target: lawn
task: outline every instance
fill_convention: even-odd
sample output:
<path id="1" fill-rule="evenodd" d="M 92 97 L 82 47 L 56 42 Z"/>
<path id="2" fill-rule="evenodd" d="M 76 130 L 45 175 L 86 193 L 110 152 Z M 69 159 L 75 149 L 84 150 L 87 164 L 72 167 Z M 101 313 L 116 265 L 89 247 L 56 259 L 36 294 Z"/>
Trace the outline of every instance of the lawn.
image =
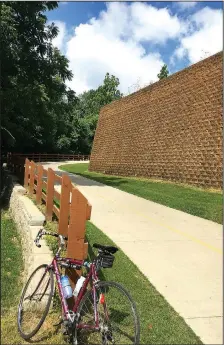
<path id="1" fill-rule="evenodd" d="M 131 294 L 136 304 L 140 319 L 141 335 L 141 344 L 203 344 L 191 329 L 179 315 L 159 293 L 148 280 L 123 252 L 120 249 L 115 255 L 116 259 L 112 269 L 103 269 L 100 273 L 100 278 L 107 281 L 111 280 L 121 283 Z M 86 240 L 89 244 L 89 260 L 93 259 L 96 253 L 96 250 L 92 246 L 94 242 L 107 245 L 115 245 L 104 233 L 89 221 L 86 224 Z M 47 242 L 49 246 L 54 253 L 56 252 L 58 243 L 57 239 L 47 236 Z M 49 231 L 57 231 L 58 225 L 56 221 L 52 222 L 47 222 L 45 228 Z M 41 205 L 37 205 L 40 210 L 44 210 Z"/>
<path id="2" fill-rule="evenodd" d="M 121 190 L 169 207 L 206 219 L 222 224 L 222 195 L 221 191 L 208 190 L 200 188 L 183 185 L 175 183 L 161 181 L 157 181 L 140 178 L 123 177 L 103 174 L 88 171 L 88 163 L 79 163 L 75 164 L 68 164 L 59 166 L 59 168 L 70 173 L 77 174 L 113 187 Z"/>
<path id="3" fill-rule="evenodd" d="M 10 213 L 4 211 L 1 215 L 1 267 L 1 307 L 2 305 L 1 313 L 3 316 L 7 310 L 18 301 L 18 297 L 21 291 L 22 285 L 21 273 L 23 272 L 22 249 L 19 235 L 17 231 L 14 223 L 10 216 Z"/>
<path id="4" fill-rule="evenodd" d="M 121 283 L 130 293 L 136 304 L 140 319 L 141 334 L 140 341 L 141 344 L 203 344 L 199 339 L 185 322 L 152 285 L 148 280 L 120 249 L 115 255 L 115 261 L 112 269 L 103 269 L 100 278 L 106 280 L 111 280 Z M 94 242 L 107 245 L 115 245 L 105 234 L 90 222 L 87 222 L 86 233 L 86 238 L 89 244 L 89 257 L 92 258 L 97 251 L 91 247 Z"/>
<path id="5" fill-rule="evenodd" d="M 8 210 L 1 213 L 1 284 L 1 344 L 25 344 L 29 343 L 21 338 L 17 330 L 17 309 L 21 293 L 24 283 L 23 270 L 22 247 L 19 234 Z M 55 328 L 53 324 L 58 322 L 59 316 L 58 309 L 55 309 L 51 311 L 39 333 L 32 339 L 34 344 L 66 344 L 61 334 Z"/>
<path id="6" fill-rule="evenodd" d="M 157 291 L 148 280 L 130 260 L 120 249 L 115 255 L 115 262 L 112 269 L 103 269 L 100 273 L 100 279 L 109 281 L 110 280 L 121 283 L 130 293 L 136 304 L 140 319 L 141 334 L 140 343 L 143 344 L 203 344 L 199 339 L 185 322 L 178 314 Z M 95 243 L 111 245 L 115 245 L 103 232 L 90 222 L 87 222 L 86 229 L 86 240 L 89 244 L 89 255 L 88 259 L 92 260 L 97 252 L 92 246 Z M 56 252 L 57 244 L 57 239 L 53 238 L 48 238 L 47 240 L 48 244 L 53 251 Z M 57 231 L 57 222 L 47 222 L 46 227 L 47 231 Z"/>

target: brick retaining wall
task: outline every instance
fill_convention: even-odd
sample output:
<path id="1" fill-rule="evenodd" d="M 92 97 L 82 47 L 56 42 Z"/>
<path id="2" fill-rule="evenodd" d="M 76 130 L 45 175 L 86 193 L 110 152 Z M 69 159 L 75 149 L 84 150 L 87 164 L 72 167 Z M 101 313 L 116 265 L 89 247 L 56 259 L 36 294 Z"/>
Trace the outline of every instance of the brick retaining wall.
<path id="1" fill-rule="evenodd" d="M 94 140 L 90 163 L 90 170 L 94 171 L 127 176 L 138 176 L 175 181 L 196 185 L 222 187 L 222 53 L 218 53 L 167 78 L 106 106 L 101 110 Z"/>

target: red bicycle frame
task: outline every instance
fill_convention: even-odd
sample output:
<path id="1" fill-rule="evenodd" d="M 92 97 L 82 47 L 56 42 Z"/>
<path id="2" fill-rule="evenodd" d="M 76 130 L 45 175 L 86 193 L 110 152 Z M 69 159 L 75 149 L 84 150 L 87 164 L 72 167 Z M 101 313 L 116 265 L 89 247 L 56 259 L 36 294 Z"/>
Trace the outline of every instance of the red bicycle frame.
<path id="1" fill-rule="evenodd" d="M 61 301 L 63 313 L 67 321 L 70 317 L 68 316 L 70 311 L 65 297 L 63 291 L 61 281 L 61 275 L 59 272 L 59 267 L 60 263 L 64 263 L 73 265 L 78 266 L 84 266 L 85 262 L 82 260 L 77 260 L 70 258 L 64 258 L 57 256 L 55 256 L 51 264 L 47 267 L 46 271 L 53 268 L 56 278 Z M 82 287 L 79 292 L 79 293 L 76 299 L 73 295 L 74 301 L 74 306 L 72 312 L 77 313 L 78 308 L 79 304 L 85 293 L 87 286 L 91 279 L 95 282 L 99 281 L 96 269 L 95 264 L 91 262 L 89 271 L 87 276 Z M 94 312 L 95 326 L 82 324 L 77 325 L 77 328 L 82 328 L 95 330 L 99 330 L 99 321 L 96 298 L 96 288 L 94 283 L 93 286 L 93 292 L 94 308 Z"/>

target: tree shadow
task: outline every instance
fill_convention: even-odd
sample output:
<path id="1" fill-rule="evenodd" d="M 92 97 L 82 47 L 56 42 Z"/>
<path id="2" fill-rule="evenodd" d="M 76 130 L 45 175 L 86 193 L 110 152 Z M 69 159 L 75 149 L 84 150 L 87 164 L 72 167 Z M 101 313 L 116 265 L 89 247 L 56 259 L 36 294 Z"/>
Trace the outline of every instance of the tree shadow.
<path id="1" fill-rule="evenodd" d="M 16 177 L 11 175 L 9 170 L 8 170 L 4 167 L 2 167 L 1 170 L 1 182 L 0 201 L 0 209 L 3 210 L 7 210 L 9 207 L 10 198 L 12 193 L 13 187 L 13 182 L 19 182 L 17 178 Z"/>
<path id="2" fill-rule="evenodd" d="M 59 159 L 60 160 L 48 161 L 50 160 L 46 161 L 37 161 L 34 163 L 44 165 L 52 164 L 56 164 L 61 163 L 62 165 L 65 164 L 81 163 L 89 163 L 89 160 L 63 160 L 63 161 Z"/>
<path id="3" fill-rule="evenodd" d="M 95 186 L 104 187 L 104 185 L 110 186 L 115 188 L 129 183 L 123 178 L 111 176 L 93 176 L 95 177 L 84 176 L 78 173 L 70 173 L 65 171 L 59 170 L 55 170 L 55 173 L 60 176 L 64 175 L 62 174 L 67 174 L 70 178 L 72 182 L 73 183 L 79 186 Z"/>

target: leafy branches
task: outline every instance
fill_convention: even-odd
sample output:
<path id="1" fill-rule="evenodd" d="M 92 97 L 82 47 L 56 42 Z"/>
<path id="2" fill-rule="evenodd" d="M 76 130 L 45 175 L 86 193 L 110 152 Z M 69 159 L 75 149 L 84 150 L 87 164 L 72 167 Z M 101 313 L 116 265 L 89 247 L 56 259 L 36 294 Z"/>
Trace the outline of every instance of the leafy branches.
<path id="1" fill-rule="evenodd" d="M 74 78 L 69 68 L 69 61 L 58 49 L 53 46 L 52 41 L 58 34 L 58 29 L 54 23 L 47 25 L 46 11 L 52 10 L 58 7 L 58 2 L 46 1 L 19 2 L 15 1 L 1 2 L 1 34 L 0 38 L 1 60 L 1 88 L 0 92 L 1 102 L 1 117 L 2 125 L 15 139 L 15 151 L 63 152 L 88 153 L 90 152 L 98 117 L 101 107 L 123 96 L 118 89 L 119 81 L 116 77 L 107 73 L 102 85 L 95 90 L 86 91 L 78 98 L 73 91 L 66 86 L 66 81 Z M 10 149 L 10 139 L 4 141 L 3 146 L 4 151 Z"/>

